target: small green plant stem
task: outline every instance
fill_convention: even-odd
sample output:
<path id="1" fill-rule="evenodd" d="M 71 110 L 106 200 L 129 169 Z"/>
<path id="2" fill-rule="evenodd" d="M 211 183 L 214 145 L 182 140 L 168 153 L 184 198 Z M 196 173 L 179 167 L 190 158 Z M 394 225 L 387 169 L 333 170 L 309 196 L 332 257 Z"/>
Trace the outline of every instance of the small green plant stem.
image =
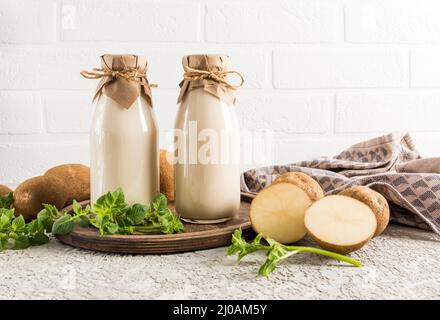
<path id="1" fill-rule="evenodd" d="M 291 251 L 291 250 L 301 252 L 308 252 L 317 254 L 329 257 L 338 260 L 346 262 L 355 266 L 358 267 L 362 266 L 361 262 L 357 260 L 340 254 L 325 250 L 317 248 L 312 247 L 292 246 L 284 246 L 285 249 Z"/>

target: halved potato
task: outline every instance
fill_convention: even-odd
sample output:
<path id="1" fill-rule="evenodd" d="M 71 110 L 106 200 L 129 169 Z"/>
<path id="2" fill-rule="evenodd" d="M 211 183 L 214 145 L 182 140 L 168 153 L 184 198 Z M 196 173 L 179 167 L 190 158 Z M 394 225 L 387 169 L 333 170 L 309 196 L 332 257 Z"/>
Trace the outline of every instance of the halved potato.
<path id="1" fill-rule="evenodd" d="M 308 175 L 304 173 L 300 172 L 287 172 L 277 177 L 273 182 L 273 184 L 284 182 L 292 184 L 300 188 L 307 193 L 310 199 L 314 201 L 324 197 L 324 192 L 319 183 L 312 178 Z"/>
<path id="2" fill-rule="evenodd" d="M 389 222 L 390 217 L 390 213 L 389 206 L 387 201 L 381 194 L 370 188 L 365 186 L 354 186 L 349 188 L 348 188 L 339 193 L 339 195 L 344 195 L 358 200 L 370 207 L 376 217 L 377 223 L 377 228 L 374 237 L 380 235 L 386 228 Z"/>
<path id="3" fill-rule="evenodd" d="M 309 235 L 323 248 L 344 254 L 357 250 L 364 246 L 374 235 L 376 231 L 377 224 L 375 215 L 369 206 L 360 201 L 350 197 L 341 195 L 331 195 L 323 198 L 312 204 L 306 211 L 304 223 Z"/>
<path id="4" fill-rule="evenodd" d="M 291 243 L 301 240 L 305 235 L 307 231 L 304 225 L 304 217 L 306 209 L 316 200 L 323 197 L 323 191 L 317 182 L 310 177 L 302 173 L 296 172 L 289 172 L 276 179 L 273 184 L 259 192 L 253 200 L 250 209 L 250 218 L 252 226 L 255 232 L 260 233 L 281 243 Z"/>

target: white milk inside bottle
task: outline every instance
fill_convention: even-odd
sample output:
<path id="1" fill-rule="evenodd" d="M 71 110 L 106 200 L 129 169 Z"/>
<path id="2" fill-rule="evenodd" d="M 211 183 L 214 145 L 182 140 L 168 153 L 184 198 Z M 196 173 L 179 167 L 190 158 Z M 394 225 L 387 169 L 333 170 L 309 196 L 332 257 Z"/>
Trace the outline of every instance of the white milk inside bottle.
<path id="1" fill-rule="evenodd" d="M 181 84 L 180 104 L 175 124 L 175 200 L 176 210 L 184 220 L 195 223 L 211 223 L 222 222 L 231 218 L 238 213 L 240 206 L 240 131 L 235 109 L 235 98 L 232 91 L 225 83 L 217 81 L 215 75 L 221 79 L 225 79 L 228 57 L 221 55 L 192 55 L 183 57 L 183 63 L 185 70 L 185 79 Z M 203 71 L 214 73 L 214 78 L 209 77 L 203 78 Z"/>
<path id="2" fill-rule="evenodd" d="M 159 191 L 159 160 L 158 133 L 156 120 L 151 101 L 151 91 L 145 77 L 146 65 L 146 58 L 130 55 L 103 55 L 102 60 L 102 70 L 118 71 L 121 75 L 116 74 L 102 79 L 97 92 L 99 99 L 94 111 L 92 122 L 90 139 L 91 159 L 91 200 L 93 204 L 102 195 L 121 187 L 125 195 L 125 199 L 128 204 L 139 203 L 148 204 Z"/>

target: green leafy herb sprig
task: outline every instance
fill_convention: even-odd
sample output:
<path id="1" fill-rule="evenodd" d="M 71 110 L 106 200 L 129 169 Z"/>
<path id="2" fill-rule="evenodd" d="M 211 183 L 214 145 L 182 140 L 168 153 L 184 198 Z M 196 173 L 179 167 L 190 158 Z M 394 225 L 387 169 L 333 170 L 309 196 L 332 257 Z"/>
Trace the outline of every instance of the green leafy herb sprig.
<path id="1" fill-rule="evenodd" d="M 57 215 L 54 221 L 51 229 L 51 233 L 55 235 L 57 234 L 61 235 L 70 233 L 73 229 L 76 223 L 78 223 L 82 226 L 85 227 L 89 226 L 89 216 L 88 216 L 91 212 L 90 206 L 88 205 L 84 208 L 75 200 L 73 200 L 72 209 L 72 213 L 70 214 L 65 213 L 60 215 Z M 56 209 L 53 205 L 52 207 Z"/>
<path id="2" fill-rule="evenodd" d="M 12 207 L 14 200 L 13 194 L 14 193 L 10 192 L 4 196 L 0 196 L 0 208 L 3 208 L 8 209 Z"/>
<path id="3" fill-rule="evenodd" d="M 227 251 L 227 255 L 232 255 L 237 254 L 237 262 L 239 263 L 243 257 L 254 252 L 263 250 L 266 251 L 266 261 L 260 268 L 258 273 L 263 276 L 267 276 L 275 269 L 279 262 L 295 254 L 303 252 L 309 252 L 329 257 L 338 260 L 343 261 L 358 267 L 362 265 L 359 261 L 349 257 L 329 251 L 312 247 L 296 246 L 284 245 L 272 239 L 265 237 L 261 234 L 258 234 L 252 241 L 248 242 L 243 238 L 241 229 L 236 229 L 232 236 L 232 242 Z M 263 238 L 268 245 L 262 243 Z"/>
<path id="4" fill-rule="evenodd" d="M 53 225 L 52 233 L 61 235 L 70 233 L 73 229 L 75 224 L 79 223 L 83 226 L 89 225 L 98 229 L 101 235 L 127 234 L 140 233 L 148 234 L 155 233 L 170 234 L 182 232 L 184 229 L 179 217 L 171 212 L 167 205 L 167 200 L 165 196 L 160 193 L 156 195 L 150 205 L 136 204 L 130 206 L 126 205 L 124 193 L 120 187 L 113 192 L 109 192 L 100 197 L 93 206 L 93 210 L 88 206 L 83 209 L 79 203 L 74 202 L 72 215 L 65 214 L 56 220 Z"/>
<path id="5" fill-rule="evenodd" d="M 125 203 L 125 197 L 123 192 L 120 188 L 113 192 L 109 192 L 98 199 L 92 209 L 88 204 L 84 209 L 78 201 L 73 200 L 72 213 L 60 212 L 55 206 L 48 204 L 43 204 L 43 208 L 38 214 L 36 219 L 26 223 L 22 215 L 16 217 L 12 205 L 14 200 L 12 192 L 0 198 L 0 252 L 10 247 L 17 249 L 24 249 L 30 246 L 43 244 L 49 241 L 48 234 L 61 235 L 70 233 L 76 224 L 86 227 L 96 227 L 102 235 L 143 233 L 148 234 L 155 233 L 170 234 L 183 232 L 184 228 L 179 217 L 168 208 L 166 197 L 162 194 L 157 194 L 150 205 L 136 204 L 129 206 Z"/>
<path id="6" fill-rule="evenodd" d="M 15 216 L 15 211 L 11 207 L 13 200 L 12 192 L 3 197 L 0 197 L 0 251 L 3 251 L 11 246 L 16 249 L 25 249 L 32 245 L 40 245 L 48 242 L 49 238 L 47 234 L 51 231 L 53 220 L 59 216 L 60 214 L 54 206 L 50 205 L 44 204 L 44 209 L 39 212 L 37 218 L 28 223 L 26 223 L 22 215 Z"/>

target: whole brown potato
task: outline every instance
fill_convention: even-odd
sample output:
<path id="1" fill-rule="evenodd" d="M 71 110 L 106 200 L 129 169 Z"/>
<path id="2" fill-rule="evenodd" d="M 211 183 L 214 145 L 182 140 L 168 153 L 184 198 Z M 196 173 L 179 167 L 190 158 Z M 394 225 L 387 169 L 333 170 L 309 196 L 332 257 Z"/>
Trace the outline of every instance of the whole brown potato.
<path id="1" fill-rule="evenodd" d="M 7 186 L 5 185 L 0 185 L 0 196 L 4 196 L 11 192 L 13 191 Z"/>
<path id="2" fill-rule="evenodd" d="M 64 185 L 66 194 L 65 195 L 65 203 L 63 203 L 63 206 L 71 205 L 73 200 L 79 201 L 78 202 L 90 199 L 90 170 L 87 166 L 80 164 L 64 164 L 52 168 L 45 172 L 44 176 L 49 177 L 53 177 L 57 178 L 62 181 Z"/>
<path id="3" fill-rule="evenodd" d="M 38 176 L 26 180 L 17 186 L 14 192 L 14 207 L 17 214 L 22 214 L 24 218 L 28 221 L 37 217 L 38 212 L 43 208 L 42 203 L 51 204 L 60 209 L 62 209 L 67 199 L 66 195 L 67 193 L 64 183 L 56 177 L 46 176 Z"/>
<path id="4" fill-rule="evenodd" d="M 174 200 L 174 170 L 173 165 L 171 162 L 173 157 L 172 153 L 166 150 L 162 149 L 160 151 L 160 192 L 164 194 L 167 198 L 169 202 Z"/>

